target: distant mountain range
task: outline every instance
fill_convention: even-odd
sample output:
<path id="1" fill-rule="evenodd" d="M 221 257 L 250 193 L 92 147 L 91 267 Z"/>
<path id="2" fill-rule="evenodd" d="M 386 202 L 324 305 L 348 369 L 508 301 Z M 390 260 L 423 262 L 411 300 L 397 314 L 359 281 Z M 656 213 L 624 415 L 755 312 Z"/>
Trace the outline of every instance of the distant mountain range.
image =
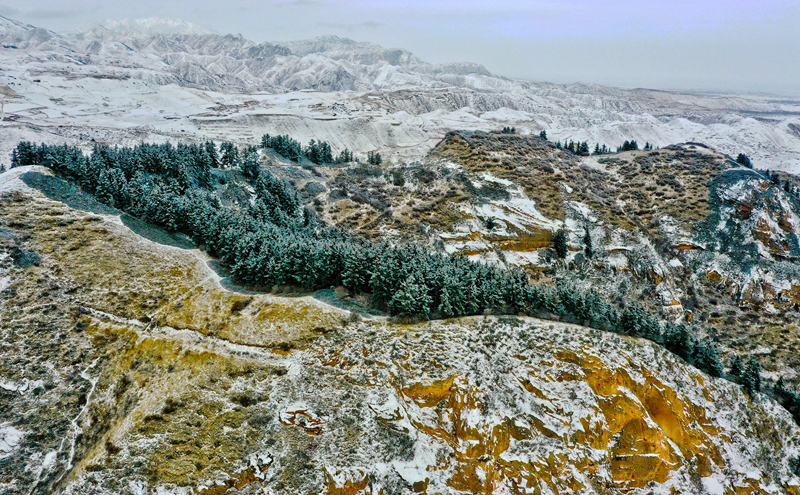
<path id="1" fill-rule="evenodd" d="M 298 133 L 300 139 L 323 138 L 336 145 L 360 152 L 375 150 L 408 158 L 424 155 L 449 129 L 487 130 L 511 124 L 524 133 L 546 130 L 553 141 L 570 139 L 616 147 L 629 138 L 661 146 L 688 141 L 702 142 L 731 155 L 746 153 L 762 168 L 800 171 L 800 101 L 779 97 L 731 95 L 684 94 L 645 89 L 627 90 L 580 83 L 565 85 L 514 80 L 494 75 L 480 64 L 468 63 L 429 64 L 407 51 L 331 36 L 296 42 L 257 43 L 238 35 L 221 35 L 176 19 L 109 20 L 83 33 L 63 34 L 0 17 L 0 89 L 6 97 L 5 112 L 20 125 L 30 122 L 124 129 L 122 139 L 142 140 L 142 133 L 189 138 L 222 137 L 233 140 L 246 140 L 251 132 Z M 256 93 L 272 95 L 303 91 L 303 98 L 251 97 Z M 213 116 L 217 125 L 212 128 L 198 119 Z M 145 109 L 163 114 L 144 119 Z M 165 91 L 157 88 L 172 85 L 165 102 Z"/>
<path id="2" fill-rule="evenodd" d="M 26 51 L 40 61 L 72 61 L 81 65 L 109 66 L 113 75 L 141 78 L 150 82 L 188 84 L 221 91 L 265 91 L 315 89 L 322 91 L 360 91 L 408 86 L 443 87 L 456 86 L 470 87 L 466 77 L 475 76 L 496 79 L 482 65 L 469 63 L 428 64 L 406 50 L 385 48 L 376 45 L 333 36 L 325 36 L 309 40 L 285 43 L 256 43 L 238 35 L 219 35 L 193 24 L 174 19 L 150 19 L 107 21 L 86 32 L 78 34 L 60 34 L 4 18 L 0 19 L 3 45 Z"/>

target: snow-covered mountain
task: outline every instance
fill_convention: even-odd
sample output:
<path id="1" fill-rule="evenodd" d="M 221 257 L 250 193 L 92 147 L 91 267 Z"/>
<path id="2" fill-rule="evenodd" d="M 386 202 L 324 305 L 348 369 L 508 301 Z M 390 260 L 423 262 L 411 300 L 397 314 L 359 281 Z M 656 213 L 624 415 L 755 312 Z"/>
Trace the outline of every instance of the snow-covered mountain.
<path id="1" fill-rule="evenodd" d="M 243 143 L 257 139 L 262 133 L 288 133 L 301 140 L 325 139 L 339 149 L 348 148 L 359 156 L 376 149 L 386 155 L 410 160 L 424 155 L 449 129 L 484 130 L 510 125 L 527 134 L 546 129 L 551 139 L 596 142 L 614 148 L 629 138 L 659 146 L 688 141 L 703 142 L 733 156 L 744 151 L 760 168 L 800 170 L 800 101 L 780 97 L 684 94 L 644 89 L 625 90 L 590 84 L 561 85 L 513 80 L 490 74 L 483 66 L 469 63 L 429 64 L 407 51 L 330 36 L 288 43 L 257 43 L 238 35 L 219 35 L 182 21 L 153 19 L 107 22 L 81 34 L 61 34 L 0 17 L 0 86 L 5 114 L 1 133 L 7 143 L 21 137 L 42 141 L 88 142 L 92 138 L 99 141 L 131 142 L 185 138 L 223 138 Z M 8 147 L 0 144 L 0 161 L 7 160 Z"/>

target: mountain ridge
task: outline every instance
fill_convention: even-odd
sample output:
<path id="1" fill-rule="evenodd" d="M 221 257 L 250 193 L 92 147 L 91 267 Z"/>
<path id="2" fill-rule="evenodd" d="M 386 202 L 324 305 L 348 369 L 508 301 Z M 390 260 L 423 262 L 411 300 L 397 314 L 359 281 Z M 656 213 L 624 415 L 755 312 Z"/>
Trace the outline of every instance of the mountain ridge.
<path id="1" fill-rule="evenodd" d="M 208 129 L 198 115 L 218 114 L 217 139 L 239 140 L 253 127 L 257 133 L 292 134 L 305 140 L 322 138 L 340 147 L 363 153 L 374 150 L 408 159 L 422 157 L 439 138 L 452 129 L 483 130 L 513 125 L 522 133 L 537 133 L 544 129 L 552 139 L 596 142 L 613 148 L 630 139 L 662 146 L 680 142 L 704 142 L 733 156 L 744 152 L 764 169 L 800 170 L 800 101 L 739 95 L 722 97 L 643 89 L 624 90 L 589 83 L 555 84 L 516 80 L 493 75 L 485 67 L 468 62 L 429 64 L 408 51 L 329 36 L 306 41 L 254 43 L 240 35 L 117 33 L 101 27 L 78 34 L 61 34 L 9 20 L 1 35 L 0 57 L 9 69 L 0 75 L 0 86 L 7 86 L 21 97 L 5 107 L 14 121 L 41 139 L 53 139 L 33 125 L 44 122 L 57 134 L 89 115 L 115 115 L 114 119 L 96 119 L 89 127 L 112 133 L 121 132 L 136 140 L 144 133 L 160 140 L 186 132 L 182 137 L 209 138 Z M 101 89 L 85 85 L 87 77 L 118 81 Z M 143 119 L 142 107 L 162 109 L 166 115 Z M 151 95 L 163 90 L 172 94 L 173 104 Z M 274 107 L 281 106 L 287 118 L 269 117 Z M 304 94 L 285 99 L 279 95 L 299 92 Z M 0 143 L 0 154 L 9 149 Z"/>

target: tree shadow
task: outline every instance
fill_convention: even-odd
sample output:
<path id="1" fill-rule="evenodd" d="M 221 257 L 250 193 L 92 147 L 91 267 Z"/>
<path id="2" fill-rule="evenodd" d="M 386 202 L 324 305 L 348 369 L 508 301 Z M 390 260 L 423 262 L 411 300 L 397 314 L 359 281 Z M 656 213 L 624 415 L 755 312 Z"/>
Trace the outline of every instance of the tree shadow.
<path id="1" fill-rule="evenodd" d="M 55 176 L 45 174 L 40 172 L 31 171 L 23 174 L 19 177 L 24 183 L 30 187 L 38 190 L 51 200 L 62 202 L 71 208 L 91 213 L 113 215 L 118 215 L 123 212 L 100 202 L 91 195 L 81 190 L 77 185 Z"/>

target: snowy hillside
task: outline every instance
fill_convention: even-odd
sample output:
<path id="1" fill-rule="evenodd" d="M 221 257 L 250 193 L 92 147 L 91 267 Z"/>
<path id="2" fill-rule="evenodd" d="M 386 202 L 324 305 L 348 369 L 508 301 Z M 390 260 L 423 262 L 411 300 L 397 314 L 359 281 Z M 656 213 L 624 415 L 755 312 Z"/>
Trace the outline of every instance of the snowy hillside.
<path id="1" fill-rule="evenodd" d="M 743 151 L 761 168 L 800 170 L 800 102 L 779 97 L 682 94 L 640 89 L 624 90 L 589 84 L 560 85 L 511 80 L 490 74 L 483 66 L 468 63 L 428 64 L 409 52 L 330 36 L 289 43 L 256 43 L 239 36 L 214 34 L 183 21 L 153 19 L 107 22 L 83 34 L 60 34 L 0 17 L 0 92 L 4 108 L 0 162 L 6 161 L 10 146 L 17 138 L 86 144 L 91 140 L 125 143 L 213 137 L 251 143 L 264 133 L 288 133 L 301 140 L 325 139 L 339 150 L 347 148 L 362 156 L 371 150 L 406 160 L 423 156 L 446 132 L 454 129 L 487 130 L 512 125 L 522 132 L 537 133 L 544 128 L 553 140 L 570 139 L 616 147 L 629 138 L 661 146 L 686 141 L 703 142 L 733 156 Z"/>
<path id="2" fill-rule="evenodd" d="M 14 349 L 0 354 L 0 396 L 4 401 L 0 426 L 0 493 L 134 494 L 309 493 L 448 493 L 714 494 L 735 493 L 797 494 L 800 483 L 789 462 L 800 453 L 799 430 L 787 412 L 764 395 L 746 396 L 738 385 L 704 374 L 652 342 L 567 324 L 513 316 L 466 318 L 399 326 L 380 319 L 363 320 L 312 298 L 244 292 L 222 285 L 202 253 L 97 201 L 39 167 L 24 167 L 0 174 L 0 344 Z"/>

